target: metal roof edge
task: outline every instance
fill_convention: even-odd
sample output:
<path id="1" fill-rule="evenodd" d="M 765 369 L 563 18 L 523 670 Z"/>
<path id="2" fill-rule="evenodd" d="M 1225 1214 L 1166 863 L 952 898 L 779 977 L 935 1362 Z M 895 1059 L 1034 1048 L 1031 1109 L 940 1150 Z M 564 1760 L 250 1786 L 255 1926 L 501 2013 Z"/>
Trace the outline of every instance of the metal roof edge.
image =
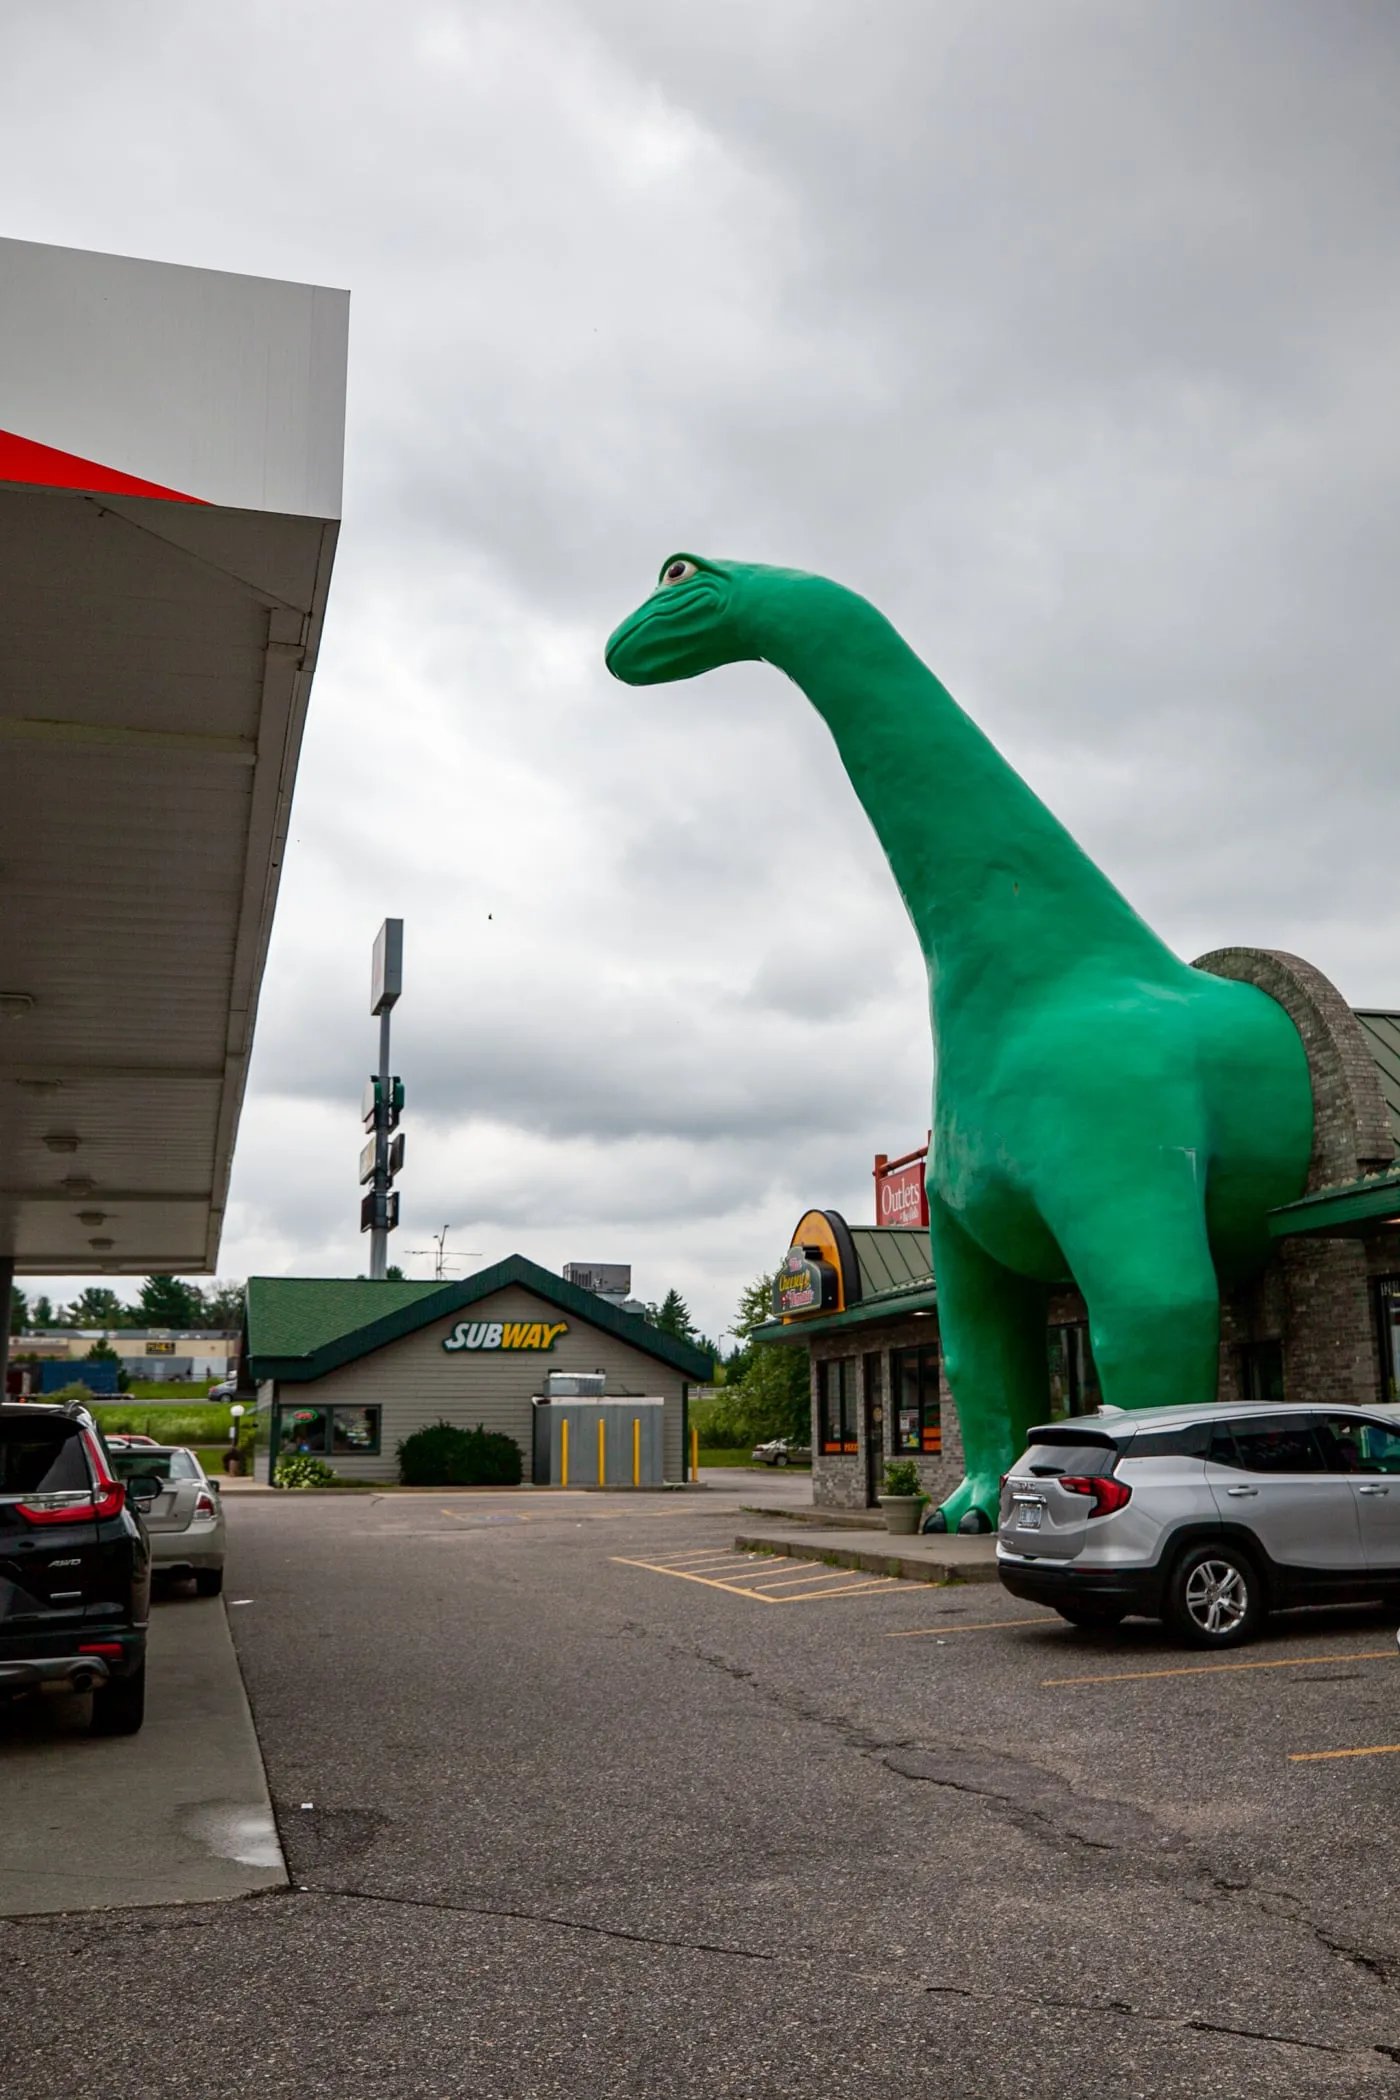
<path id="1" fill-rule="evenodd" d="M 937 1310 L 937 1285 L 930 1284 L 874 1298 L 865 1298 L 843 1311 L 790 1322 L 769 1322 L 751 1331 L 750 1340 L 763 1344 L 794 1345 L 804 1343 L 813 1334 L 821 1335 L 910 1313 Z"/>

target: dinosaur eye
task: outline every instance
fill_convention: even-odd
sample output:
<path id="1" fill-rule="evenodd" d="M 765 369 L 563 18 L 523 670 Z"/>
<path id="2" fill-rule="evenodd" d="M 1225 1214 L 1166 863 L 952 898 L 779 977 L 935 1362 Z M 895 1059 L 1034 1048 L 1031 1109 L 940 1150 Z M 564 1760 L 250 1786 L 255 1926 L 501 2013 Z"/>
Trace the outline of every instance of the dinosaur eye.
<path id="1" fill-rule="evenodd" d="M 678 557 L 666 566 L 661 580 L 663 585 L 676 585 L 697 573 L 695 563 Z"/>

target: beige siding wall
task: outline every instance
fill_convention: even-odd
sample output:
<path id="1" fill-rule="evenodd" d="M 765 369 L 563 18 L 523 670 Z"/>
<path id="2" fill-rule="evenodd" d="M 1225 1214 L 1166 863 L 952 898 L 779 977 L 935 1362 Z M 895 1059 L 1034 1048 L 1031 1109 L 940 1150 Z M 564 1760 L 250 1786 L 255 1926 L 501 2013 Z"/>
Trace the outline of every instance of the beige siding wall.
<path id="1" fill-rule="evenodd" d="M 511 1286 L 313 1382 L 279 1384 L 279 1405 L 378 1406 L 383 1410 L 380 1456 L 334 1456 L 335 1471 L 347 1478 L 397 1480 L 397 1443 L 418 1428 L 442 1418 L 467 1429 L 479 1426 L 512 1436 L 521 1447 L 525 1480 L 531 1477 L 534 1395 L 541 1392 L 546 1371 L 606 1371 L 608 1398 L 659 1396 L 665 1400 L 664 1469 L 668 1482 L 684 1478 L 682 1447 L 682 1376 L 654 1358 L 576 1317 L 562 1312 L 523 1287 Z M 549 1351 L 446 1351 L 441 1344 L 461 1320 L 554 1322 L 567 1318 L 568 1328 Z"/>

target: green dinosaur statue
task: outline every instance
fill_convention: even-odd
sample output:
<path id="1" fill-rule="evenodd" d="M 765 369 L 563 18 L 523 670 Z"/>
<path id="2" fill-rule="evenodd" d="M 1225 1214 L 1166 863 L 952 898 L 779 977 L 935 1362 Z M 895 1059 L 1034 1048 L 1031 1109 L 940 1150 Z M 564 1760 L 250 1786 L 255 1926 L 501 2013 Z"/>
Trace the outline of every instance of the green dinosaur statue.
<path id="1" fill-rule="evenodd" d="M 665 563 L 657 589 L 609 638 L 606 664 L 633 685 L 688 678 L 735 661 L 763 660 L 786 672 L 822 715 L 882 845 L 925 954 L 936 1069 L 928 1189 L 942 1346 L 964 1440 L 965 1478 L 940 1510 L 941 1529 L 984 1530 L 995 1525 L 1000 1478 L 1023 1449 L 1027 1428 L 1048 1415 L 1047 1287 L 1071 1277 L 1084 1294 L 1104 1401 L 1129 1408 L 1214 1400 L 1218 1387 L 1219 1289 L 1257 1271 L 1268 1251 L 1266 1212 L 1302 1193 L 1312 1144 L 1312 1095 L 1306 1054 L 1290 1016 L 1260 989 L 1193 970 L 1168 951 L 872 604 L 831 581 L 808 573 L 678 555 Z"/>

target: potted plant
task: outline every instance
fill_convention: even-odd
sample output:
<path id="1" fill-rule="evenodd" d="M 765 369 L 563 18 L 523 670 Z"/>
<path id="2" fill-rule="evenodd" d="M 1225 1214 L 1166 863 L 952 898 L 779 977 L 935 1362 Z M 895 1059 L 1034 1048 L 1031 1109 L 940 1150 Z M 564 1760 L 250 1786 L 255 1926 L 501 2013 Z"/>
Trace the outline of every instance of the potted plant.
<path id="1" fill-rule="evenodd" d="M 929 1498 L 921 1489 L 917 1466 L 911 1459 L 887 1463 L 885 1470 L 884 1492 L 877 1498 L 885 1516 L 888 1533 L 898 1535 L 912 1535 L 917 1533 L 922 1512 Z"/>

